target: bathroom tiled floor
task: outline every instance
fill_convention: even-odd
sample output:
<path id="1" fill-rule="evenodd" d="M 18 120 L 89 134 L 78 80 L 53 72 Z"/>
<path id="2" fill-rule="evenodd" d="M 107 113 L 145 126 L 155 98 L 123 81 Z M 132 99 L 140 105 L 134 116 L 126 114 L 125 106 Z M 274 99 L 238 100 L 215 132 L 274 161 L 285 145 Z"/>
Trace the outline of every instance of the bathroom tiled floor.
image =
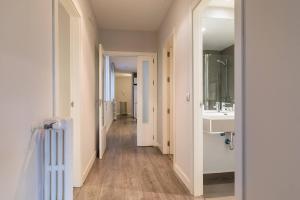
<path id="1" fill-rule="evenodd" d="M 232 197 L 234 194 L 234 185 L 233 183 L 231 184 L 225 184 L 209 185 L 205 185 L 204 188 L 205 197 L 208 198 L 226 197 Z"/>
<path id="2" fill-rule="evenodd" d="M 214 174 L 204 175 L 204 191 L 205 197 L 215 198 L 218 197 L 226 197 L 228 196 L 232 198 L 233 195 L 234 197 L 234 173 L 222 173 L 220 174 Z"/>

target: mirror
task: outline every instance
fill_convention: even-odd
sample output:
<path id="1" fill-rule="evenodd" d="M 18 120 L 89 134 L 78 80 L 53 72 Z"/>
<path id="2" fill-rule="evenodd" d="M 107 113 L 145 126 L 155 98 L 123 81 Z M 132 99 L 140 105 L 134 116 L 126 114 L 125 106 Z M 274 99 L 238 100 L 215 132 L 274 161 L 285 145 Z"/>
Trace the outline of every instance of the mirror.
<path id="1" fill-rule="evenodd" d="M 234 106 L 234 19 L 227 18 L 209 17 L 203 17 L 202 20 L 203 29 L 202 27 L 203 39 L 203 83 L 204 92 L 203 96 L 204 108 L 205 110 L 232 111 Z"/>

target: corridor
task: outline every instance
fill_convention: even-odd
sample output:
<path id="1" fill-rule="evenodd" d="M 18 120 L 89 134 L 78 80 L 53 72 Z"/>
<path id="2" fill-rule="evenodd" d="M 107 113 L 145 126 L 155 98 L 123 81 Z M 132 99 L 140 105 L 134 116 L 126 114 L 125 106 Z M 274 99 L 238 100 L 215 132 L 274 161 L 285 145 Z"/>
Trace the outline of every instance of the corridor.
<path id="1" fill-rule="evenodd" d="M 75 189 L 74 194 L 74 200 L 94 200 L 99 199 L 103 200 L 140 199 L 159 199 L 163 200 L 168 199 L 193 199 L 188 192 L 176 177 L 172 169 L 172 163 L 168 156 L 162 156 L 158 149 L 151 147 L 136 147 L 136 122 L 130 118 L 122 118 L 113 123 L 108 134 L 108 145 L 103 160 L 97 159 L 84 185 L 81 189 Z"/>
<path id="2" fill-rule="evenodd" d="M 106 152 L 102 160 L 96 159 L 93 167 L 89 175 L 82 188 L 78 188 L 74 190 L 74 200 L 133 200 L 137 199 L 162 200 L 184 200 L 203 199 L 201 198 L 193 198 L 184 186 L 177 178 L 172 168 L 172 163 L 168 156 L 162 155 L 157 148 L 149 147 L 136 147 L 136 121 L 130 118 L 121 118 L 113 123 L 108 134 L 108 144 Z M 230 200 L 233 198 L 226 197 L 224 198 L 211 198 L 211 200 Z"/>

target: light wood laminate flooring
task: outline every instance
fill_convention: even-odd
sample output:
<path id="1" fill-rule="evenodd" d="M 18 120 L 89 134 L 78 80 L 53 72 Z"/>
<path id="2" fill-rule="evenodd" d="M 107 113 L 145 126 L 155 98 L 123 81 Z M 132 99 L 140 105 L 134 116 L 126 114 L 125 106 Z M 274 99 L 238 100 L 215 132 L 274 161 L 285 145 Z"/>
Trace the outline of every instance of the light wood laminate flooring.
<path id="1" fill-rule="evenodd" d="M 96 159 L 96 160 L 83 186 L 84 187 L 74 189 L 74 199 L 77 200 L 185 200 L 204 199 L 192 197 L 182 183 L 178 179 L 172 169 L 172 163 L 168 155 L 162 155 L 158 149 L 154 147 L 136 147 L 136 123 L 133 119 L 127 118 L 123 118 L 113 122 L 111 127 L 107 136 L 107 149 L 102 160 Z M 211 200 L 217 200 L 216 198 Z"/>

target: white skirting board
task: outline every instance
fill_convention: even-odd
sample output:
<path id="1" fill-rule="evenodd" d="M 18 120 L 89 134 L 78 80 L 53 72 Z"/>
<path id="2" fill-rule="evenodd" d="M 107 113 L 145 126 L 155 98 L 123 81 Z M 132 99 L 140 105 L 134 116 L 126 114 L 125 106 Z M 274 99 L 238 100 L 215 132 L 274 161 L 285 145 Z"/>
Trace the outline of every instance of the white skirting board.
<path id="1" fill-rule="evenodd" d="M 96 158 L 96 150 L 92 155 L 88 163 L 88 164 L 84 170 L 82 176 L 82 184 L 84 183 L 94 163 Z"/>
<path id="2" fill-rule="evenodd" d="M 187 188 L 191 194 L 193 193 L 192 184 L 192 182 L 188 177 L 176 163 L 174 163 L 173 166 L 173 168 L 175 172 L 178 177 L 183 183 Z"/>

